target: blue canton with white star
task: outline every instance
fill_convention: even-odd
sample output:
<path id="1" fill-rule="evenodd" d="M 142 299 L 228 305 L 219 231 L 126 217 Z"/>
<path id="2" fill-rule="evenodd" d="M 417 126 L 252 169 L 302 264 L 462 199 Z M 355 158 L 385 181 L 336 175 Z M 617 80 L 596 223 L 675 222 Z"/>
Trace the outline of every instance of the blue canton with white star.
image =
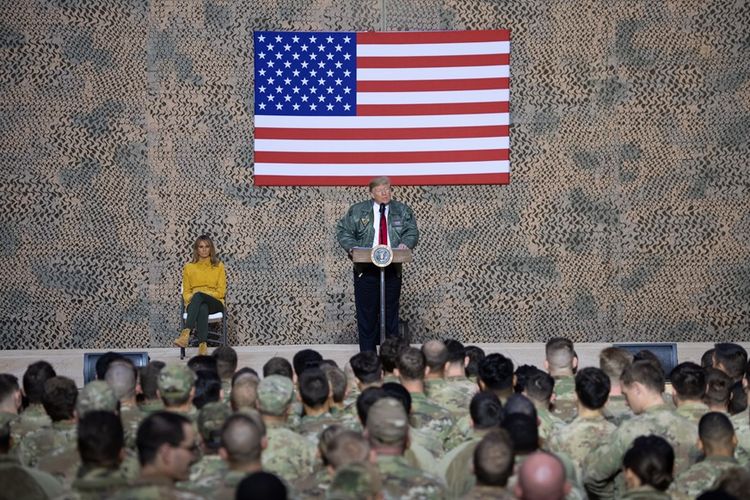
<path id="1" fill-rule="evenodd" d="M 255 114 L 266 115 L 333 116 L 354 116 L 356 112 L 356 34 L 344 32 L 295 32 L 255 31 L 254 40 Z"/>

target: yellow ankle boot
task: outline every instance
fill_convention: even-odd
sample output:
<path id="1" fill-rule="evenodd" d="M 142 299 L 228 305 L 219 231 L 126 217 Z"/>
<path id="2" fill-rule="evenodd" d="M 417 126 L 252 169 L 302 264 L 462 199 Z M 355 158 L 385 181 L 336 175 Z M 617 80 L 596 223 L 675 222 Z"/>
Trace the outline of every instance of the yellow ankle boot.
<path id="1" fill-rule="evenodd" d="M 208 353 L 207 343 L 206 342 L 202 342 L 199 344 L 198 355 L 207 355 Z"/>
<path id="2" fill-rule="evenodd" d="M 188 347 L 189 340 L 191 329 L 187 328 L 183 328 L 178 338 L 174 340 L 174 344 L 180 347 L 184 348 Z"/>

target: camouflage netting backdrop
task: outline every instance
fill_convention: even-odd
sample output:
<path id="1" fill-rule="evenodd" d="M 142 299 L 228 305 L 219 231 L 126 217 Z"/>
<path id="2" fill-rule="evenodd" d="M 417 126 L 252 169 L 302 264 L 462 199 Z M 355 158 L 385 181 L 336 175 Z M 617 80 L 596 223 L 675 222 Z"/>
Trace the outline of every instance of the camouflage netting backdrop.
<path id="1" fill-rule="evenodd" d="M 333 238 L 335 223 L 349 205 L 366 197 L 366 188 L 332 187 L 257 188 L 253 185 L 252 38 L 253 30 L 453 30 L 503 28 L 512 29 L 512 180 L 509 186 L 397 187 L 395 195 L 415 210 L 423 236 L 402 288 L 402 312 L 416 341 L 450 335 L 466 342 L 541 341 L 561 333 L 579 341 L 683 341 L 748 340 L 750 281 L 750 2 L 739 0 L 513 0 L 277 0 L 11 0 L 0 2 L 0 163 L 2 167 L 0 241 L 5 270 L 0 295 L 1 348 L 115 348 L 167 346 L 177 332 L 181 268 L 198 233 L 213 234 L 229 272 L 230 342 L 236 345 L 356 342 L 351 266 Z"/>

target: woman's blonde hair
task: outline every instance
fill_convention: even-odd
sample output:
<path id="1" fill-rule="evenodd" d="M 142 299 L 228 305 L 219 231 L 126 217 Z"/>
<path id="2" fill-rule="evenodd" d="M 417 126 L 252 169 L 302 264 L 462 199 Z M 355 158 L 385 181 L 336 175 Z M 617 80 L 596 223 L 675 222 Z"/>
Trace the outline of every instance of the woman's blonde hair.
<path id="1" fill-rule="evenodd" d="M 219 262 L 214 244 L 212 240 L 209 236 L 204 234 L 198 237 L 195 241 L 193 245 L 193 250 L 192 263 L 195 263 L 199 261 L 198 246 L 200 242 L 204 241 L 208 243 L 210 248 L 210 252 L 209 256 L 210 260 L 212 266 L 216 266 Z"/>

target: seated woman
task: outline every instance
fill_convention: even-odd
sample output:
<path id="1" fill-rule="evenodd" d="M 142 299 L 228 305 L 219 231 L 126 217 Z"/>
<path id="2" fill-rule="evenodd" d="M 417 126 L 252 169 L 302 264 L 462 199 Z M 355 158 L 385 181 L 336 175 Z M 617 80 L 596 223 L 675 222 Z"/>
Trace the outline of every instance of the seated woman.
<path id="1" fill-rule="evenodd" d="M 193 256 L 191 261 L 184 266 L 183 273 L 183 284 L 182 293 L 187 312 L 187 317 L 180 335 L 174 342 L 179 347 L 187 347 L 191 330 L 196 329 L 199 343 L 199 355 L 207 354 L 208 315 L 224 310 L 224 299 L 226 291 L 226 275 L 224 265 L 218 260 L 213 242 L 209 236 L 203 235 L 198 237 L 193 246 Z"/>

